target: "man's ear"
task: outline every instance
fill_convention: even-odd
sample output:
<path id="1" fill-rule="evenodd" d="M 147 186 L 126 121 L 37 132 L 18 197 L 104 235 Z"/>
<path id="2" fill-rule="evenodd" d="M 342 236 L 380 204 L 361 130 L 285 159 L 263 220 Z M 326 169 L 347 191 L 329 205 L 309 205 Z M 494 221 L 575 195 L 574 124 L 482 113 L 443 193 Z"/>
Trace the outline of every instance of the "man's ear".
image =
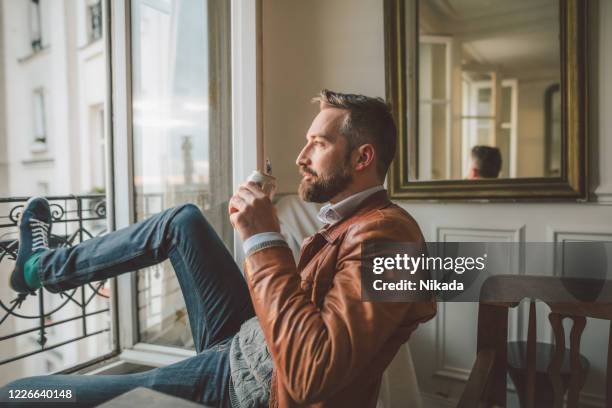
<path id="1" fill-rule="evenodd" d="M 355 170 L 362 170 L 373 164 L 374 159 L 375 155 L 375 151 L 372 144 L 364 144 L 357 148 L 356 151 L 358 155 L 355 166 Z"/>

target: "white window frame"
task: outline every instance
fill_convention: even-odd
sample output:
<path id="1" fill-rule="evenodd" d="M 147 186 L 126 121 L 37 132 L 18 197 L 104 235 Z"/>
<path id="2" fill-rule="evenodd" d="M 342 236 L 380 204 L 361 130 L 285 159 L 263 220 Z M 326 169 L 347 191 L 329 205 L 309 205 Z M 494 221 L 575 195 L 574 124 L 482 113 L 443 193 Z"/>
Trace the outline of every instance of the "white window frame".
<path id="1" fill-rule="evenodd" d="M 517 160 L 518 138 L 518 119 L 517 121 L 518 113 L 518 79 L 502 79 L 501 84 L 502 88 L 507 87 L 511 89 L 511 93 L 510 122 L 501 122 L 499 126 L 503 129 L 510 129 L 509 157 L 510 159 L 509 168 L 509 178 L 517 178 Z"/>
<path id="2" fill-rule="evenodd" d="M 108 0 L 110 4 L 111 39 L 110 44 L 112 88 L 112 133 L 108 139 L 110 155 L 108 163 L 109 216 L 114 230 L 134 223 L 133 155 L 131 61 L 131 37 L 130 2 L 122 0 Z M 236 189 L 257 165 L 257 141 L 260 122 L 257 107 L 258 102 L 257 33 L 259 29 L 259 18 L 260 0 L 231 0 L 232 131 L 233 188 Z M 120 275 L 115 281 L 114 286 L 117 304 L 114 312 L 120 345 L 120 360 L 128 362 L 152 366 L 164 366 L 194 355 L 196 351 L 138 342 L 137 299 L 136 273 Z M 238 264 L 242 265 L 241 244 L 235 233 L 235 252 Z"/>
<path id="3" fill-rule="evenodd" d="M 450 36 L 434 35 L 421 35 L 419 38 L 419 44 L 441 44 L 445 46 L 445 87 L 446 99 L 426 99 L 419 96 L 419 110 L 421 103 L 426 103 L 431 106 L 438 105 L 442 105 L 446 107 L 445 146 L 445 162 L 446 160 L 445 178 L 450 180 L 452 171 L 452 111 L 452 58 L 453 38 Z M 432 141 L 429 137 L 425 139 L 419 139 L 419 168 L 418 172 L 419 178 L 425 177 L 424 179 L 428 180 L 432 179 L 432 169 L 433 165 L 432 148 Z"/>
<path id="4" fill-rule="evenodd" d="M 518 80 L 510 78 L 500 80 L 500 88 L 511 88 L 511 104 L 510 108 L 511 116 L 509 122 L 498 122 L 496 115 L 495 101 L 492 101 L 490 114 L 485 116 L 478 116 L 476 110 L 478 90 L 483 89 L 490 89 L 495 85 L 495 81 L 491 80 L 486 80 L 470 82 L 467 87 L 462 84 L 463 90 L 463 100 L 462 105 L 464 110 L 461 117 L 463 119 L 477 119 L 492 120 L 492 127 L 499 125 L 501 129 L 510 129 L 509 157 L 510 161 L 509 170 L 509 174 L 505 177 L 516 178 L 517 170 L 518 126 L 517 120 L 518 114 Z M 475 143 L 473 138 L 475 135 L 476 122 L 463 121 L 461 125 L 462 133 L 462 157 L 467 158 L 471 157 L 471 148 Z M 462 167 L 463 174 L 467 176 L 471 164 L 470 160 L 464 160 Z M 489 143 L 491 145 L 495 145 L 494 129 L 491 128 Z"/>

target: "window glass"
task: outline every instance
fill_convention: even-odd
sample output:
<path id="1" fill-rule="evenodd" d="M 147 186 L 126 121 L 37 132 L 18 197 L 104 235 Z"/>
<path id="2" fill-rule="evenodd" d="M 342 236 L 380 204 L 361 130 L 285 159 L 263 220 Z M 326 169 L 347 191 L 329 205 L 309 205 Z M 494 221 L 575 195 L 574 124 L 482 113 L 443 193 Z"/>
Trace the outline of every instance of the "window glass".
<path id="1" fill-rule="evenodd" d="M 86 14 L 81 12 L 82 1 L 28 0 L 2 0 L 0 7 L 0 283 L 0 384 L 25 376 L 45 374 L 55 370 L 63 370 L 109 354 L 114 350 L 112 326 L 110 283 L 106 282 L 72 290 L 61 295 L 43 291 L 34 296 L 28 296 L 18 309 L 13 302 L 18 296 L 5 285 L 13 268 L 18 246 L 17 223 L 27 198 L 34 195 L 46 195 L 50 202 L 53 215 L 51 246 L 71 246 L 106 231 L 106 213 L 105 146 L 106 134 L 104 114 L 107 105 L 107 61 L 104 40 L 83 48 L 76 40 L 80 29 L 86 26 Z"/>
<path id="2" fill-rule="evenodd" d="M 87 19 L 89 39 L 90 42 L 96 41 L 102 37 L 102 6 L 100 0 L 90 0 L 87 6 Z"/>
<path id="3" fill-rule="evenodd" d="M 228 247 L 232 247 L 232 231 L 227 215 L 227 204 L 231 191 L 231 137 L 228 126 L 229 122 L 229 17 L 228 2 L 210 2 L 199 0 L 163 0 L 132 1 L 132 55 L 134 184 L 137 221 L 141 220 L 165 209 L 185 203 L 194 203 L 201 209 Z M 138 273 L 138 311 L 140 340 L 158 344 L 189 347 L 193 345 L 184 303 L 179 286 L 170 263 L 166 262 Z"/>
<path id="4" fill-rule="evenodd" d="M 42 49 L 42 38 L 41 15 L 41 9 L 39 0 L 30 0 L 29 7 L 29 20 L 30 36 L 32 51 L 38 51 Z"/>
<path id="5" fill-rule="evenodd" d="M 33 117 L 34 125 L 34 142 L 46 144 L 46 113 L 45 109 L 44 94 L 41 89 L 34 91 L 34 113 Z"/>

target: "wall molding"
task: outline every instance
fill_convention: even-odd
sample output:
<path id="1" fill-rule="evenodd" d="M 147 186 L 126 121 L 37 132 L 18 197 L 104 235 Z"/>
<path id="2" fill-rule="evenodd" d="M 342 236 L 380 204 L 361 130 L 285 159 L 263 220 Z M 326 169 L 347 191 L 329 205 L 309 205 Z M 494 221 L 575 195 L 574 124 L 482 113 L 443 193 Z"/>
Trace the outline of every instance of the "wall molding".
<path id="1" fill-rule="evenodd" d="M 591 225 L 577 224 L 565 224 L 563 225 L 550 225 L 546 227 L 546 234 L 547 242 L 551 242 L 555 243 L 562 242 L 566 240 L 574 240 L 579 239 L 583 240 L 591 238 L 594 241 L 608 241 L 612 240 L 612 226 Z"/>
<path id="2" fill-rule="evenodd" d="M 465 242 L 523 242 L 525 234 L 525 224 L 518 224 L 484 228 L 469 226 L 458 226 L 434 225 L 434 235 L 438 242 L 456 242 L 456 237 Z M 472 366 L 466 368 L 453 366 L 447 363 L 446 346 L 447 337 L 447 305 L 445 301 L 439 308 L 435 326 L 435 363 L 434 376 L 465 382 L 468 380 Z M 518 310 L 511 311 L 509 327 L 509 338 L 515 338 L 519 333 L 523 313 Z M 509 262 L 518 266 L 521 254 L 513 254 Z M 515 273 L 520 274 L 525 272 L 518 267 Z M 515 269 L 509 265 L 509 270 Z"/>
<path id="3" fill-rule="evenodd" d="M 433 225 L 433 235 L 437 242 L 451 242 L 448 238 L 452 235 L 461 235 L 476 238 L 471 242 L 491 242 L 487 239 L 496 238 L 499 242 L 523 242 L 525 234 L 525 224 L 518 225 L 509 225 L 483 228 L 464 225 Z M 500 238 L 505 241 L 499 241 Z"/>
<path id="4" fill-rule="evenodd" d="M 562 243 L 568 241 L 612 241 L 612 226 L 586 225 L 575 224 L 573 225 L 554 225 L 548 226 L 546 230 L 547 236 L 547 241 L 555 243 Z M 598 394 L 585 392 L 581 392 L 580 399 L 581 406 L 597 408 L 605 406 L 605 394 Z M 559 257 L 555 254 L 553 262 L 552 276 L 563 276 L 557 270 L 563 270 L 563 265 L 558 269 L 556 264 Z M 550 326 L 546 326 L 545 335 L 551 344 L 554 342 L 554 337 Z"/>
<path id="5" fill-rule="evenodd" d="M 594 200 L 597 203 L 607 205 L 612 205 L 612 183 L 606 184 L 599 187 L 593 192 Z"/>
<path id="6" fill-rule="evenodd" d="M 446 301 L 439 306 L 435 327 L 435 367 L 433 375 L 436 376 L 459 381 L 466 382 L 468 381 L 472 366 L 468 368 L 452 366 L 447 363 L 446 344 L 447 335 L 446 328 L 447 324 Z"/>

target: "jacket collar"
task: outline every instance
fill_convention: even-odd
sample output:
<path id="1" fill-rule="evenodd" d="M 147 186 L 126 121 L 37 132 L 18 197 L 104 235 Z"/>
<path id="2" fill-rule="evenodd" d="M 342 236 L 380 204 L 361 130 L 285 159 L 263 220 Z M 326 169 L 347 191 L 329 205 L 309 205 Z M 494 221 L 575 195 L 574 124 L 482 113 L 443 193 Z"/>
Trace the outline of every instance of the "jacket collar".
<path id="1" fill-rule="evenodd" d="M 359 204 L 353 213 L 340 221 L 331 225 L 328 225 L 318 231 L 327 241 L 328 243 L 332 243 L 347 229 L 356 222 L 364 215 L 372 211 L 388 207 L 391 203 L 388 196 L 387 191 L 383 189 L 372 194 Z"/>
<path id="2" fill-rule="evenodd" d="M 354 194 L 335 204 L 328 203 L 321 208 L 317 216 L 319 220 L 325 224 L 334 224 L 351 215 L 367 197 L 385 188 L 381 185 L 377 185 Z"/>

